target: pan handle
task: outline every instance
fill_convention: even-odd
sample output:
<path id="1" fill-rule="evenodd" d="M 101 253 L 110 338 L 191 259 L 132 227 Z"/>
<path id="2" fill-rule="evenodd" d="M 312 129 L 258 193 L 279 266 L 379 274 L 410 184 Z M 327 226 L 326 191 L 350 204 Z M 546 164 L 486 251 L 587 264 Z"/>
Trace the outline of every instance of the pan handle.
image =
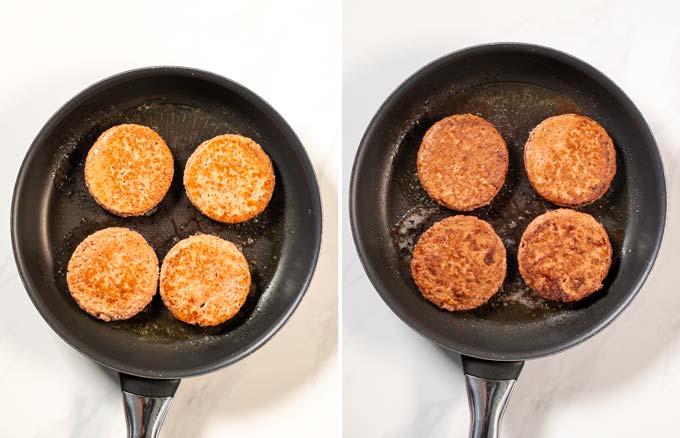
<path id="1" fill-rule="evenodd" d="M 119 375 L 127 424 L 128 438 L 157 438 L 173 397 L 180 383 L 180 379 L 148 379 L 121 373 Z"/>
<path id="2" fill-rule="evenodd" d="M 524 365 L 524 361 L 512 362 L 500 362 L 483 360 L 466 356 L 462 356 L 463 369 L 465 374 L 467 391 L 471 414 L 470 438 L 499 438 L 500 423 L 514 385 Z"/>

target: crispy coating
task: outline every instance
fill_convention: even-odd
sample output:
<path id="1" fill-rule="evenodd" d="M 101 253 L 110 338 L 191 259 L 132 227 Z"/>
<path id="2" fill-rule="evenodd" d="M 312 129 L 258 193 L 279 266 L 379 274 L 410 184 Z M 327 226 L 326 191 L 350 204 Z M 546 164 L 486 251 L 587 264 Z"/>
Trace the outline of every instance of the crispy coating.
<path id="1" fill-rule="evenodd" d="M 236 315 L 245 302 L 250 289 L 251 277 L 248 264 L 243 254 L 233 243 L 211 235 L 196 235 L 178 242 L 168 253 L 162 263 L 160 281 L 160 293 L 163 301 L 176 318 L 187 323 L 203 326 L 213 326 L 223 323 Z"/>
<path id="2" fill-rule="evenodd" d="M 518 258 L 520 273 L 529 287 L 542 297 L 550 300 L 568 302 L 577 301 L 602 288 L 602 282 L 607 274 L 612 262 L 612 248 L 606 230 L 596 219 L 587 214 L 568 209 L 557 209 L 539 216 L 531 222 L 522 235 L 518 253 Z"/>
<path id="3" fill-rule="evenodd" d="M 275 181 L 273 166 L 268 156 L 258 144 L 249 138 L 237 135 L 221 135 L 206 141 L 199 146 L 190 157 L 187 163 L 184 175 L 184 185 L 188 196 L 193 205 L 204 214 L 214 220 L 225 223 L 237 223 L 249 220 L 263 211 L 272 197 Z"/>
<path id="4" fill-rule="evenodd" d="M 165 141 L 153 130 L 144 126 L 131 124 L 113 126 L 101 134 L 88 153 L 85 165 L 85 180 L 89 191 L 99 205 L 114 214 L 122 217 L 143 215 L 149 212 L 163 199 L 170 187 L 174 172 L 173 156 Z"/>
<path id="5" fill-rule="evenodd" d="M 139 233 L 125 228 L 112 227 L 95 232 L 82 241 L 77 247 L 68 263 L 67 272 L 67 282 L 70 293 L 81 308 L 94 317 L 107 321 L 128 319 L 140 312 L 150 303 L 157 290 L 159 270 L 158 259 L 153 249 Z"/>
<path id="6" fill-rule="evenodd" d="M 422 185 L 429 195 L 439 203 L 451 209 L 461 211 L 470 211 L 490 203 L 504 184 L 508 168 L 509 156 L 507 146 L 502 136 L 492 124 L 480 117 L 470 114 L 461 114 L 444 118 L 428 129 L 421 143 L 417 157 L 417 172 Z"/>
<path id="7" fill-rule="evenodd" d="M 546 119 L 533 129 L 525 146 L 524 153 L 525 166 L 530 183 L 543 198 L 560 206 L 571 207 L 583 206 L 594 202 L 606 193 L 616 173 L 616 154 L 612 139 L 603 127 L 590 118 L 574 114 L 564 114 Z"/>
<path id="8" fill-rule="evenodd" d="M 487 302 L 500 288 L 506 275 L 506 250 L 500 238 L 488 223 L 475 217 L 458 215 L 450 217 L 437 222 L 422 235 L 415 247 L 411 264 L 411 269 L 415 283 L 425 298 L 441 308 L 452 311 L 473 309 Z"/>

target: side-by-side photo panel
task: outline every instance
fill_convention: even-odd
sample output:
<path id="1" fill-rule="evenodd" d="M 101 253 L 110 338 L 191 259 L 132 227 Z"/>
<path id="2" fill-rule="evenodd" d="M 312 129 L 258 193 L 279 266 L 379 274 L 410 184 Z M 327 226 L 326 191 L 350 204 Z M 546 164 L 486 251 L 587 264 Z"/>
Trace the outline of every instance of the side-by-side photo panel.
<path id="1" fill-rule="evenodd" d="M 338 308 L 338 181 L 341 111 L 341 2 L 233 2 L 181 8 L 169 4 L 121 2 L 113 6 L 69 1 L 40 7 L 17 2 L 5 5 L 0 36 L 14 43 L 4 51 L 7 67 L 0 73 L 2 134 L 5 140 L 3 238 L 5 300 L 0 309 L 0 384 L 4 392 L 0 437 L 117 437 L 144 438 L 249 436 L 333 437 L 339 431 Z"/>
<path id="2" fill-rule="evenodd" d="M 527 15 L 528 1 L 497 14 L 473 4 L 438 4 L 437 13 L 393 10 L 383 1 L 370 6 L 350 0 L 344 6 L 343 176 L 347 191 L 348 221 L 343 238 L 343 430 L 345 438 L 430 436 L 513 437 L 628 436 L 669 432 L 672 420 L 659 418 L 657 398 L 672 396 L 657 380 L 672 375 L 666 354 L 672 354 L 675 335 L 673 311 L 680 303 L 672 290 L 672 256 L 661 240 L 672 226 L 667 219 L 669 181 L 677 171 L 664 162 L 680 145 L 665 128 L 673 116 L 660 114 L 666 93 L 660 83 L 651 84 L 641 67 L 633 73 L 624 67 L 648 58 L 617 44 L 593 43 L 595 29 L 584 29 L 577 35 L 568 30 L 586 16 L 574 8 L 541 9 Z M 628 28 L 612 24 L 614 11 L 605 11 L 605 32 Z M 613 62 L 612 56 L 628 57 L 625 63 Z M 542 23 L 541 31 L 526 23 Z M 635 14 L 631 7 L 618 13 Z"/>

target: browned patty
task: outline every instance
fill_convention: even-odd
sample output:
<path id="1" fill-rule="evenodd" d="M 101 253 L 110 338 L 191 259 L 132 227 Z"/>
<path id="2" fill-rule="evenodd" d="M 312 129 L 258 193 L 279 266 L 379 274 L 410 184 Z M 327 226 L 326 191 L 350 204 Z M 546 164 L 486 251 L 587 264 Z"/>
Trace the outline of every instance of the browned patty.
<path id="1" fill-rule="evenodd" d="M 212 235 L 195 235 L 179 242 L 169 251 L 162 263 L 160 281 L 160 291 L 163 301 L 176 318 L 187 323 L 205 326 L 213 326 L 224 322 L 236 315 L 245 302 L 250 289 L 251 279 L 248 263 L 239 249 L 232 243 Z"/>
<path id="2" fill-rule="evenodd" d="M 586 205 L 599 199 L 608 189 L 616 172 L 616 153 L 612 140 L 603 127 L 590 118 L 574 114 L 564 114 L 546 119 L 533 129 L 525 146 L 524 153 L 525 166 L 530 183 L 539 194 L 549 201 L 561 206 L 573 207 Z"/>
<path id="3" fill-rule="evenodd" d="M 428 129 L 420 146 L 417 157 L 417 173 L 423 187 L 431 197 L 441 204 L 451 209 L 461 211 L 470 211 L 490 203 L 504 184 L 509 160 L 507 145 L 501 135 L 492 124 L 480 117 L 470 114 L 461 114 L 444 118 Z"/>
<path id="4" fill-rule="evenodd" d="M 506 272 L 506 251 L 500 238 L 488 223 L 475 217 L 458 215 L 447 218 L 436 223 L 423 234 L 415 247 L 411 264 L 411 270 L 416 284 L 424 297 L 436 305 L 447 310 L 466 310 L 475 308 L 483 304 L 498 291 L 504 280 Z"/>
<path id="5" fill-rule="evenodd" d="M 236 223 L 246 221 L 261 213 L 267 206 L 273 193 L 275 182 L 273 167 L 269 157 L 258 144 L 249 138 L 237 135 L 221 135 L 206 141 L 199 146 L 190 157 L 187 163 L 184 175 L 184 183 L 187 195 L 194 206 L 211 219 L 225 223 Z"/>
<path id="6" fill-rule="evenodd" d="M 170 187 L 174 172 L 173 156 L 165 141 L 153 130 L 144 126 L 132 124 L 124 124 L 110 128 L 101 134 L 88 153 L 85 165 L 85 181 L 90 192 L 98 204 L 113 214 L 124 217 L 143 215 L 152 210 L 164 197 Z"/>
<path id="7" fill-rule="evenodd" d="M 608 272 L 612 259 L 612 248 L 607 234 L 603 226 L 594 218 L 587 214 L 568 209 L 557 209 L 539 216 L 531 222 L 522 235 L 518 253 L 518 258 L 520 273 L 529 287 L 542 297 L 551 300 L 567 302 L 579 300 L 602 288 L 602 283 Z"/>
<path id="8" fill-rule="evenodd" d="M 143 310 L 151 301 L 157 290 L 159 270 L 157 256 L 152 248 L 139 233 L 125 228 L 114 228 L 102 229 L 90 235 L 78 245 L 69 261 L 67 269 L 67 282 L 70 293 L 81 308 L 92 316 L 107 321 L 128 319 Z"/>

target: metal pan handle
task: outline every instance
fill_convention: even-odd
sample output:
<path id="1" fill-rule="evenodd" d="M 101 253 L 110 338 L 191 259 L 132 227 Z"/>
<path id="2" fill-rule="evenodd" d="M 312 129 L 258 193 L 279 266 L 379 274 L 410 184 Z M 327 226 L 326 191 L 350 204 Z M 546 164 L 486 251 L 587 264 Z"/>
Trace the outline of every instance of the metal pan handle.
<path id="1" fill-rule="evenodd" d="M 119 375 L 127 424 L 128 438 L 157 438 L 173 397 L 180 383 L 179 379 L 148 379 L 120 373 Z"/>
<path id="2" fill-rule="evenodd" d="M 478 359 L 466 356 L 462 356 L 463 369 L 466 377 L 466 385 L 471 415 L 470 438 L 498 438 L 501 420 L 515 383 L 525 362 L 497 362 Z"/>

